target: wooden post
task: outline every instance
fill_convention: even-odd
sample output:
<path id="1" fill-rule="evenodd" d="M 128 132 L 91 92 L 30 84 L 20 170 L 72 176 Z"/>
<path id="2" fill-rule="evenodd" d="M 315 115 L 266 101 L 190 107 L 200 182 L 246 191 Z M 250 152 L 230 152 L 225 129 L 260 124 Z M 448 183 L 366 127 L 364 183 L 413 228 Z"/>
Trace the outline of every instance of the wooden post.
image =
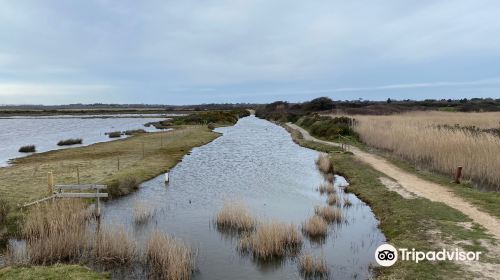
<path id="1" fill-rule="evenodd" d="M 76 169 L 77 173 L 77 184 L 80 184 L 80 177 L 79 168 L 78 165 Z"/>
<path id="2" fill-rule="evenodd" d="M 462 175 L 462 166 L 458 166 L 456 172 L 455 176 L 454 181 L 456 184 L 460 184 L 460 180 Z"/>
<path id="3" fill-rule="evenodd" d="M 52 194 L 53 193 L 53 189 L 54 183 L 53 174 L 51 170 L 49 173 L 48 171 L 47 181 L 48 179 L 48 190 L 49 194 Z"/>

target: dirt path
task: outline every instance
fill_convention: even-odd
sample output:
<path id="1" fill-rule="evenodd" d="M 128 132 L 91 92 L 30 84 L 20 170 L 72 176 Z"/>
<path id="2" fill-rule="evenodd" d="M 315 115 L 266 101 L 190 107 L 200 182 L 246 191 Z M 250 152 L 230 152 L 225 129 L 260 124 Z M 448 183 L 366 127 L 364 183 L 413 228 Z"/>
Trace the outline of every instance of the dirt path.
<path id="1" fill-rule="evenodd" d="M 396 180 L 406 190 L 419 196 L 424 197 L 432 201 L 441 202 L 451 207 L 460 211 L 485 228 L 500 241 L 500 221 L 494 217 L 486 213 L 479 210 L 469 203 L 453 194 L 448 188 L 443 186 L 420 178 L 399 168 L 381 157 L 365 152 L 353 146 L 349 146 L 349 150 L 360 160 L 369 164 L 375 169 Z M 304 129 L 292 123 L 287 123 L 288 126 L 301 132 L 305 140 L 312 141 L 328 145 L 339 146 L 339 144 L 318 139 L 312 136 Z"/>

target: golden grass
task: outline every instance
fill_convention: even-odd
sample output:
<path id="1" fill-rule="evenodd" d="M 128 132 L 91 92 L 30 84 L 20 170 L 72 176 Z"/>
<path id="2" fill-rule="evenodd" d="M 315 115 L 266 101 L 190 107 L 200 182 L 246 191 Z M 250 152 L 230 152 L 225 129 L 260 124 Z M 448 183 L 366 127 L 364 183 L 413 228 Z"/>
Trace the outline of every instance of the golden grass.
<path id="1" fill-rule="evenodd" d="M 240 240 L 240 249 L 244 252 L 251 252 L 254 257 L 264 260 L 283 257 L 287 255 L 294 254 L 299 250 L 302 244 L 301 234 L 295 225 L 274 221 L 273 221 L 260 224 L 255 231 Z"/>
<path id="2" fill-rule="evenodd" d="M 330 173 L 333 173 L 333 166 L 330 160 L 330 158 L 327 154 L 321 153 L 316 160 L 316 164 L 319 170 L 324 173 L 326 174 Z"/>
<path id="3" fill-rule="evenodd" d="M 330 205 L 339 205 L 340 203 L 340 199 L 337 194 L 333 193 L 332 193 L 328 195 L 327 202 Z"/>
<path id="4" fill-rule="evenodd" d="M 212 132 L 205 126 L 183 126 L 171 131 L 163 132 L 142 134 L 125 139 L 110 142 L 100 143 L 84 147 L 79 147 L 37 154 L 16 160 L 14 165 L 0 169 L 0 196 L 10 201 L 14 204 L 23 203 L 37 199 L 47 194 L 47 172 L 53 171 L 55 184 L 75 184 L 77 180 L 76 167 L 79 167 L 81 183 L 102 183 L 110 185 L 112 194 L 122 194 L 130 190 L 116 191 L 122 178 L 131 177 L 140 182 L 150 179 L 167 171 L 172 167 L 190 150 L 194 147 L 203 145 L 215 139 L 219 134 Z M 142 155 L 142 143 L 144 143 L 145 153 L 144 159 Z M 118 157 L 120 162 L 120 168 L 118 171 L 117 165 Z"/>
<path id="5" fill-rule="evenodd" d="M 92 255 L 95 261 L 102 263 L 113 264 L 123 264 L 130 263 L 138 258 L 138 249 L 135 240 L 126 232 L 124 228 L 105 228 L 100 230 L 95 241 Z"/>
<path id="6" fill-rule="evenodd" d="M 149 206 L 144 203 L 139 201 L 135 201 L 134 203 L 133 210 L 134 222 L 137 224 L 143 224 L 149 221 L 155 215 L 155 211 Z"/>
<path id="7" fill-rule="evenodd" d="M 314 216 L 310 218 L 305 222 L 302 225 L 302 229 L 304 233 L 313 238 L 321 237 L 325 237 L 327 234 L 328 229 L 328 225 L 327 224 L 323 218 L 317 215 L 314 215 Z"/>
<path id="8" fill-rule="evenodd" d="M 500 112 L 482 113 L 458 113 L 436 112 L 414 112 L 399 115 L 381 116 L 352 116 L 360 122 L 355 128 L 364 143 L 390 152 L 420 167 L 451 176 L 458 166 L 463 166 L 463 173 L 464 179 L 469 179 L 481 184 L 497 187 L 500 185 L 500 138 L 489 133 L 482 133 L 476 134 L 461 130 L 439 129 L 437 125 L 449 124 L 447 125 L 475 126 L 481 128 L 500 128 Z"/>
<path id="9" fill-rule="evenodd" d="M 249 212 L 245 205 L 241 202 L 237 201 L 225 201 L 223 207 L 216 216 L 215 220 L 218 228 L 223 230 L 226 229 L 242 231 L 249 231 L 255 228 L 256 221 Z"/>
<path id="10" fill-rule="evenodd" d="M 322 183 L 317 189 L 320 193 L 321 194 L 332 194 L 336 192 L 334 185 L 335 184 L 333 184 L 329 182 L 324 182 L 326 183 Z"/>
<path id="11" fill-rule="evenodd" d="M 315 214 L 323 218 L 326 222 L 331 223 L 335 222 L 340 223 L 343 219 L 342 212 L 340 208 L 327 206 L 316 206 L 315 209 Z"/>
<path id="12" fill-rule="evenodd" d="M 299 270 L 304 276 L 308 278 L 313 277 L 321 277 L 319 278 L 326 276 L 328 273 L 328 268 L 326 262 L 324 258 L 316 257 L 313 256 L 309 254 L 307 254 L 300 257 L 298 262 L 298 266 Z"/>
<path id="13" fill-rule="evenodd" d="M 193 253 L 190 248 L 181 242 L 167 235 L 157 231 L 153 233 L 147 243 L 146 254 L 146 260 L 150 267 L 154 275 L 161 279 L 176 280 L 190 279 L 195 265 L 195 258 Z"/>

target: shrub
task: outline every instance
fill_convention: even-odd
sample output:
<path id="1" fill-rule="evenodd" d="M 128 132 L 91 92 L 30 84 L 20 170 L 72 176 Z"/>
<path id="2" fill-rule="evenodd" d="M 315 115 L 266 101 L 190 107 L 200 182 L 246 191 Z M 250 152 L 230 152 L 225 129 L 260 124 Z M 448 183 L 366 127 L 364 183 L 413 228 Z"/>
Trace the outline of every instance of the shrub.
<path id="1" fill-rule="evenodd" d="M 62 140 L 57 143 L 58 146 L 73 145 L 78 144 L 82 144 L 83 140 L 81 138 L 78 138 L 74 139 L 70 139 Z"/>
<path id="2" fill-rule="evenodd" d="M 302 229 L 304 233 L 313 238 L 324 237 L 326 236 L 328 228 L 327 224 L 322 217 L 315 215 L 302 224 Z"/>
<path id="3" fill-rule="evenodd" d="M 249 231 L 255 228 L 256 222 L 247 209 L 241 202 L 225 202 L 223 207 L 216 217 L 216 223 L 218 228 L 223 230 L 228 229 L 240 231 Z"/>
<path id="4" fill-rule="evenodd" d="M 287 255 L 294 254 L 299 250 L 302 244 L 302 241 L 300 233 L 294 225 L 274 221 L 272 222 L 268 222 L 257 227 L 256 231 L 245 237 L 240 242 L 240 249 L 244 252 L 252 252 L 254 257 L 264 260 L 283 257 Z"/>
<path id="5" fill-rule="evenodd" d="M 298 267 L 300 272 L 307 278 L 321 278 L 327 276 L 328 270 L 326 262 L 323 258 L 315 257 L 309 254 L 307 254 L 300 257 L 298 263 Z"/>
<path id="6" fill-rule="evenodd" d="M 18 151 L 22 153 L 32 153 L 36 152 L 36 146 L 34 145 L 25 145 L 27 146 L 22 146 Z"/>

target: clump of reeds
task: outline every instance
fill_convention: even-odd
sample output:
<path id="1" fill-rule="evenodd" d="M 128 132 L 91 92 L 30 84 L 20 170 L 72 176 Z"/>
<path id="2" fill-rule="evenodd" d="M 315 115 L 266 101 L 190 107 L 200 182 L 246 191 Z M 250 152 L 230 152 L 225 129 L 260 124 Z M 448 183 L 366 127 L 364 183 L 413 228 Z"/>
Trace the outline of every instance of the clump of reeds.
<path id="1" fill-rule="evenodd" d="M 339 205 L 340 203 L 340 198 L 336 195 L 338 194 L 332 193 L 328 195 L 327 202 L 330 205 Z"/>
<path id="2" fill-rule="evenodd" d="M 305 222 L 302 225 L 302 229 L 304 233 L 313 238 L 324 237 L 327 235 L 328 226 L 324 219 L 318 215 L 314 215 L 314 216 L 310 218 Z"/>
<path id="3" fill-rule="evenodd" d="M 320 193 L 321 194 L 325 194 L 323 193 L 330 194 L 334 193 L 336 192 L 334 184 L 333 184 L 329 182 L 324 182 L 326 183 L 322 183 L 317 189 Z"/>
<path id="4" fill-rule="evenodd" d="M 271 221 L 260 225 L 254 232 L 243 238 L 240 242 L 240 249 L 244 252 L 251 252 L 254 257 L 264 260 L 283 257 L 287 255 L 291 255 L 299 251 L 302 244 L 302 241 L 300 233 L 296 226 L 289 224 L 273 221 Z"/>
<path id="5" fill-rule="evenodd" d="M 18 151 L 22 153 L 32 153 L 36 152 L 36 146 L 34 145 L 28 145 L 20 147 Z"/>
<path id="6" fill-rule="evenodd" d="M 98 232 L 93 250 L 93 256 L 96 261 L 107 264 L 123 264 L 130 263 L 136 259 L 138 255 L 137 247 L 135 242 L 125 230 L 124 228 L 115 229 L 105 228 Z"/>
<path id="7" fill-rule="evenodd" d="M 107 134 L 109 138 L 120 138 L 122 134 L 121 133 L 120 131 L 114 131 L 113 132 L 109 132 L 105 133 Z"/>
<path id="8" fill-rule="evenodd" d="M 83 140 L 81 138 L 77 138 L 73 139 L 73 138 L 71 139 L 61 140 L 56 144 L 59 146 L 73 145 L 78 144 L 82 144 Z"/>
<path id="9" fill-rule="evenodd" d="M 304 276 L 308 278 L 312 277 L 314 278 L 318 277 L 320 278 L 324 277 L 328 275 L 328 268 L 326 262 L 323 258 L 317 257 L 313 257 L 311 254 L 307 254 L 300 257 L 298 262 L 298 266 L 299 270 Z"/>
<path id="10" fill-rule="evenodd" d="M 326 173 L 328 174 L 324 174 L 324 177 L 327 182 L 333 183 L 335 179 L 335 177 L 333 173 Z"/>
<path id="11" fill-rule="evenodd" d="M 136 201 L 133 208 L 134 222 L 137 224 L 143 224 L 150 220 L 153 217 L 155 213 L 153 209 L 145 204 L 138 201 Z"/>
<path id="12" fill-rule="evenodd" d="M 342 215 L 341 209 L 336 207 L 324 206 L 316 206 L 315 209 L 315 214 L 323 218 L 326 222 L 330 223 L 335 222 L 341 222 L 343 218 Z"/>
<path id="13" fill-rule="evenodd" d="M 128 136 L 133 135 L 142 134 L 147 132 L 143 129 L 136 129 L 134 130 L 128 130 L 124 131 L 124 134 Z"/>
<path id="14" fill-rule="evenodd" d="M 88 222 L 91 218 L 85 210 L 85 205 L 82 201 L 64 200 L 62 201 L 56 201 L 50 204 L 35 206 L 28 212 L 22 230 L 22 234 L 26 241 L 26 247 L 27 263 L 32 264 L 50 264 L 60 262 L 66 262 L 77 261 L 88 252 L 91 246 L 92 239 L 88 229 Z"/>
<path id="15" fill-rule="evenodd" d="M 348 207 L 352 206 L 352 202 L 347 198 L 344 198 L 344 202 L 343 205 L 344 207 Z"/>
<path id="16" fill-rule="evenodd" d="M 161 279 L 176 280 L 190 279 L 195 266 L 195 257 L 190 247 L 166 234 L 156 231 L 151 236 L 147 243 L 146 254 L 146 260 L 154 275 Z"/>
<path id="17" fill-rule="evenodd" d="M 256 221 L 249 212 L 243 203 L 236 201 L 226 201 L 223 207 L 216 216 L 215 222 L 218 228 L 223 230 L 227 229 L 231 230 L 244 231 L 249 231 L 255 228 Z"/>
<path id="18" fill-rule="evenodd" d="M 323 153 L 319 155 L 316 161 L 316 164 L 319 170 L 324 173 L 326 174 L 331 173 L 333 173 L 333 164 L 331 163 L 329 155 Z"/>

